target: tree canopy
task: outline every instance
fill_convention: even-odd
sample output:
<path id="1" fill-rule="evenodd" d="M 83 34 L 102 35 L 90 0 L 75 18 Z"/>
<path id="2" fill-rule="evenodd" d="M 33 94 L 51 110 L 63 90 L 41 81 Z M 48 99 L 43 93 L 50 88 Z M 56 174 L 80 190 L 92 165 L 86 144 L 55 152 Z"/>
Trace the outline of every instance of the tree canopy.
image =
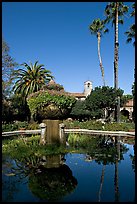
<path id="1" fill-rule="evenodd" d="M 86 106 L 89 111 L 91 111 L 92 118 L 93 117 L 98 118 L 102 118 L 104 115 L 104 109 L 109 110 L 113 110 L 117 102 L 116 99 L 117 95 L 118 96 L 122 97 L 124 91 L 120 89 L 115 90 L 114 88 L 106 86 L 102 86 L 104 87 L 95 87 L 94 91 L 93 89 L 90 95 L 86 98 L 85 103 L 86 101 Z"/>
<path id="2" fill-rule="evenodd" d="M 2 37 L 2 93 L 3 97 L 9 96 L 12 83 L 12 75 L 13 71 L 18 65 L 10 55 L 10 53 L 9 55 L 10 49 L 8 45 L 4 39 Z"/>
<path id="3" fill-rule="evenodd" d="M 21 69 L 16 70 L 14 73 L 14 79 L 17 79 L 13 88 L 13 89 L 15 92 L 16 93 L 21 93 L 26 99 L 29 94 L 36 92 L 41 89 L 43 85 L 47 84 L 50 80 L 54 78 L 51 73 L 51 71 L 46 69 L 43 64 L 38 64 L 38 62 L 37 60 L 34 64 L 34 66 L 30 61 L 30 65 L 26 64 L 28 63 L 23 63 L 23 68 Z"/>

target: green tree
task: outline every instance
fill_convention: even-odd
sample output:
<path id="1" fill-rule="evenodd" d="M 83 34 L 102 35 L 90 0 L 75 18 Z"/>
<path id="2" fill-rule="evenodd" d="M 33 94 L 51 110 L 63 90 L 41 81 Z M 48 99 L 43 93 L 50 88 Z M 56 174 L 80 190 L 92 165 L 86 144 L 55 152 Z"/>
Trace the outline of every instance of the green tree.
<path id="1" fill-rule="evenodd" d="M 91 111 L 91 116 L 97 118 L 99 118 L 106 117 L 106 118 L 110 116 L 110 113 L 112 113 L 115 106 L 115 101 L 118 96 L 121 98 L 123 94 L 124 91 L 120 89 L 114 90 L 116 89 L 111 87 L 105 86 L 101 87 L 95 87 L 94 91 L 93 89 L 90 95 L 86 98 L 85 103 L 86 101 L 86 106 L 89 111 Z M 105 111 L 107 112 L 105 116 Z"/>
<path id="2" fill-rule="evenodd" d="M 39 65 L 37 60 L 34 64 L 34 66 L 31 62 L 29 66 L 27 63 L 25 63 L 21 64 L 25 67 L 22 69 L 18 69 L 18 70 L 14 72 L 14 79 L 17 79 L 13 88 L 13 89 L 15 92 L 16 93 L 21 93 L 23 97 L 27 98 L 28 95 L 32 93 L 36 92 L 42 88 L 42 86 L 49 82 L 50 80 L 54 78 L 51 74 L 51 71 L 48 70 L 43 67 L 45 65 L 41 64 L 40 63 Z"/>
<path id="3" fill-rule="evenodd" d="M 123 20 L 122 18 L 127 11 L 128 13 L 128 7 L 121 2 L 111 2 L 110 4 L 109 2 L 105 9 L 105 12 L 106 18 L 105 22 L 109 22 L 112 21 L 112 25 L 114 25 L 115 38 L 114 47 L 114 87 L 117 91 L 118 87 L 118 58 L 119 60 L 118 51 L 119 46 L 118 37 L 118 25 L 119 23 L 123 24 Z M 115 116 L 116 122 L 120 122 L 120 101 L 118 96 L 115 110 Z"/>
<path id="4" fill-rule="evenodd" d="M 89 28 L 90 28 L 91 34 L 95 35 L 97 36 L 98 44 L 98 54 L 100 67 L 102 76 L 103 83 L 104 87 L 105 85 L 104 69 L 102 63 L 102 61 L 100 53 L 100 48 L 101 38 L 102 34 L 108 32 L 108 29 L 103 29 L 105 28 L 105 24 L 103 20 L 100 20 L 99 18 L 94 20 L 93 21 L 91 24 Z"/>
<path id="5" fill-rule="evenodd" d="M 81 101 L 80 100 L 76 101 L 76 102 L 73 107 L 71 111 L 70 116 L 71 117 L 74 119 L 79 119 L 77 120 L 82 121 L 84 119 L 88 119 L 90 116 L 90 111 L 86 109 L 86 106 L 85 101 Z"/>
<path id="6" fill-rule="evenodd" d="M 133 120 L 135 123 L 135 81 L 132 86 L 132 90 L 133 100 L 133 114 L 132 117 L 133 115 Z"/>
<path id="7" fill-rule="evenodd" d="M 17 67 L 18 65 L 10 55 L 10 53 L 9 55 L 10 49 L 8 45 L 2 37 L 2 96 L 5 97 L 10 95 L 10 93 L 12 82 L 12 73 L 16 66 Z"/>
<path id="8" fill-rule="evenodd" d="M 71 96 L 72 95 L 67 92 L 66 92 L 63 90 L 58 91 L 56 90 L 50 90 L 46 89 L 48 90 L 41 90 L 31 94 L 28 96 L 27 101 L 28 105 L 30 109 L 31 115 L 31 119 L 34 120 L 32 119 L 39 121 L 39 122 L 45 119 L 66 119 L 70 113 L 72 109 L 72 108 L 76 101 L 75 97 Z"/>
<path id="9" fill-rule="evenodd" d="M 20 121 L 29 121 L 30 119 L 30 112 L 29 108 L 27 104 L 27 101 L 22 98 L 21 94 L 16 94 L 12 95 L 12 96 L 10 100 L 11 102 L 12 116 L 13 114 L 12 119 L 13 122 L 15 120 Z"/>
<path id="10" fill-rule="evenodd" d="M 126 40 L 127 43 L 132 42 L 132 40 L 135 39 L 135 23 L 131 25 L 128 31 L 125 32 L 125 33 L 127 36 L 127 42 Z M 132 17 L 136 16 L 135 15 L 135 3 L 133 3 L 132 6 L 133 10 L 130 15 Z M 135 40 L 134 40 L 133 45 L 134 47 L 135 45 Z"/>

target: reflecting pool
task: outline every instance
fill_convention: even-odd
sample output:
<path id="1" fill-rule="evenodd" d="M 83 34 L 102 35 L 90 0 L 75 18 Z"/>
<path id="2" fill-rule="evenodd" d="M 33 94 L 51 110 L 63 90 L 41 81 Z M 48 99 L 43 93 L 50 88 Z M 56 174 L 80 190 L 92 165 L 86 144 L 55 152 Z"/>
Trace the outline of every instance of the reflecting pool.
<path id="1" fill-rule="evenodd" d="M 120 157 L 114 157 L 113 146 L 106 151 L 102 152 L 98 151 L 83 153 L 71 153 L 56 155 L 48 156 L 44 156 L 41 158 L 33 158 L 32 163 L 26 164 L 20 162 L 16 160 L 10 160 L 10 158 L 3 158 L 2 163 L 2 201 L 7 202 L 48 202 L 52 201 L 59 202 L 115 202 L 135 202 L 135 164 L 134 145 L 124 143 L 120 148 Z"/>

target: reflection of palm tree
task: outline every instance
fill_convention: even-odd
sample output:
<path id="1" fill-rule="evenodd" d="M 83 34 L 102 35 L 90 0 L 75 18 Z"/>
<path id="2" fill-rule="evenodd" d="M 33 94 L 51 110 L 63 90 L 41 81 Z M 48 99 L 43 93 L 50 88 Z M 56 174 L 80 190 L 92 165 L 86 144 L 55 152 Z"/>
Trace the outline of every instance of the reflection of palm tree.
<path id="1" fill-rule="evenodd" d="M 115 189 L 115 202 L 118 202 L 119 200 L 119 192 L 118 179 L 118 158 L 116 158 L 115 163 L 115 177 L 114 181 Z"/>
<path id="2" fill-rule="evenodd" d="M 115 191 L 115 202 L 118 202 L 119 200 L 119 193 L 118 178 L 118 161 L 121 159 L 119 158 L 120 152 L 120 146 L 119 137 L 116 137 L 115 140 L 116 149 L 115 164 L 115 175 L 114 179 Z"/>
<path id="3" fill-rule="evenodd" d="M 99 196 L 98 194 L 99 197 L 99 201 L 98 199 L 99 203 L 101 199 L 101 195 L 103 183 L 104 179 L 105 167 L 107 165 L 103 165 L 101 178 L 100 183 Z"/>
<path id="4" fill-rule="evenodd" d="M 131 155 L 129 155 L 132 162 L 132 168 L 134 171 L 135 173 L 135 145 L 133 146 L 134 150 L 134 155 L 129 154 Z"/>

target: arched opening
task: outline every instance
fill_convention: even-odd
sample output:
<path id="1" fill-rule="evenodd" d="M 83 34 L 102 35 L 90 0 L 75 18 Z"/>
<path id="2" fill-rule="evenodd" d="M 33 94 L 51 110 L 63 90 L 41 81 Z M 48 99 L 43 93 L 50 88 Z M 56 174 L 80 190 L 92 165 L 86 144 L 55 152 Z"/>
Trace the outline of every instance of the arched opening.
<path id="1" fill-rule="evenodd" d="M 88 89 L 90 87 L 90 83 L 88 83 L 87 85 Z"/>
<path id="2" fill-rule="evenodd" d="M 129 111 L 124 108 L 125 109 L 121 110 L 121 119 L 125 120 L 124 119 L 126 120 L 127 119 L 129 119 Z"/>

